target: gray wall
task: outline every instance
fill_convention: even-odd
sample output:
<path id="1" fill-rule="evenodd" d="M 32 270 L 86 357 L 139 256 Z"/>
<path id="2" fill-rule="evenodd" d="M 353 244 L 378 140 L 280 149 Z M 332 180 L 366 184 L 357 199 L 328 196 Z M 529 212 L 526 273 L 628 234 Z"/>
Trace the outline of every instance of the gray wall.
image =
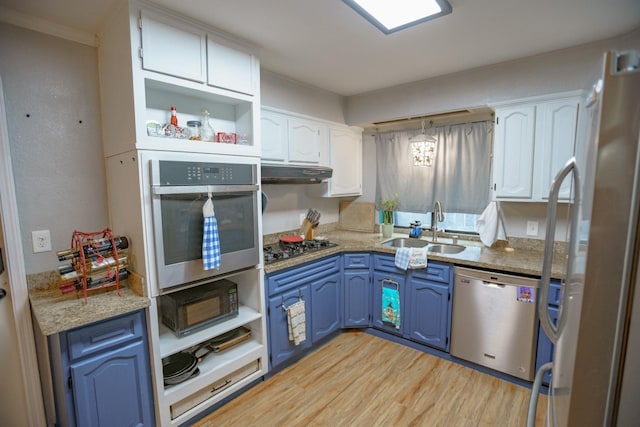
<path id="1" fill-rule="evenodd" d="M 432 114 L 488 105 L 497 102 L 533 96 L 573 90 L 581 90 L 593 83 L 601 71 L 601 63 L 604 51 L 608 49 L 619 49 L 640 48 L 640 28 L 633 32 L 621 37 L 503 63 L 474 69 L 349 97 L 347 101 L 347 111 L 346 120 L 349 125 L 365 125 L 372 122 Z"/>
<path id="2" fill-rule="evenodd" d="M 54 251 L 69 247 L 73 230 L 90 231 L 99 230 L 108 226 L 105 176 L 100 133 L 97 52 L 94 48 L 35 32 L 0 23 L 0 74 L 3 79 L 10 145 L 26 271 L 30 274 L 53 270 L 59 264 Z M 36 254 L 32 253 L 31 230 L 50 229 L 53 251 Z"/>

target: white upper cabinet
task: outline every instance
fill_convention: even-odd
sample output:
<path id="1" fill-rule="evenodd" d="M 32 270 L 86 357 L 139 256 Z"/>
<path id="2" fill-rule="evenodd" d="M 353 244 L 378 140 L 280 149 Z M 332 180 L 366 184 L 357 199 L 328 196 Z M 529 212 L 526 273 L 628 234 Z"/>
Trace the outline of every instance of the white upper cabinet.
<path id="1" fill-rule="evenodd" d="M 261 117 L 262 147 L 262 159 L 269 161 L 283 162 L 287 160 L 288 154 L 288 147 L 286 143 L 288 139 L 287 117 L 283 115 L 265 110 L 262 110 Z"/>
<path id="2" fill-rule="evenodd" d="M 141 32 L 142 46 L 140 53 L 142 60 L 142 67 L 147 70 L 154 71 L 199 82 L 204 82 L 206 74 L 206 58 L 205 41 L 206 33 L 192 26 L 184 25 L 164 15 L 148 10 L 141 10 Z"/>
<path id="3" fill-rule="evenodd" d="M 531 105 L 521 106 L 496 110 L 496 119 L 494 149 L 494 189 L 496 198 L 527 199 L 532 197 L 533 169 L 533 157 L 535 145 L 534 136 L 535 106 Z"/>
<path id="4" fill-rule="evenodd" d="M 321 121 L 282 111 L 276 111 L 263 107 L 261 111 L 261 125 L 262 159 L 268 163 L 279 163 L 296 165 L 318 165 L 327 166 L 329 162 L 327 124 Z"/>
<path id="5" fill-rule="evenodd" d="M 104 155 L 108 157 L 134 150 L 157 150 L 211 153 L 260 157 L 260 115 L 259 62 L 248 47 L 227 37 L 220 36 L 217 30 L 199 22 L 146 2 L 131 1 L 118 3 L 100 35 L 99 56 Z M 189 134 L 187 128 L 187 121 L 204 121 L 205 116 L 215 134 L 205 140 Z M 179 129 L 170 128 L 170 109 L 176 107 Z"/>
<path id="6" fill-rule="evenodd" d="M 574 154 L 580 99 L 576 94 L 559 97 L 546 97 L 542 99 L 497 107 L 494 146 L 493 176 L 494 180 L 494 196 L 495 200 L 516 201 L 530 201 L 539 202 L 547 200 L 552 181 L 557 173 Z M 559 195 L 560 200 L 568 201 L 571 195 L 571 180 L 565 180 Z"/>
<path id="7" fill-rule="evenodd" d="M 288 145 L 289 161 L 293 163 L 301 163 L 318 164 L 320 161 L 320 149 L 322 138 L 326 136 L 326 126 L 313 121 L 291 118 L 288 122 Z"/>
<path id="8" fill-rule="evenodd" d="M 553 180 L 558 172 L 563 168 L 567 160 L 574 156 L 579 103 L 579 99 L 572 99 L 542 103 L 538 107 L 537 115 L 542 119 L 536 121 L 537 127 L 536 132 L 542 142 L 541 152 L 542 150 L 541 163 L 538 167 L 541 171 L 538 177 L 539 181 L 540 197 L 546 200 Z M 559 199 L 568 199 L 571 195 L 571 179 L 565 179 L 560 189 Z"/>
<path id="9" fill-rule="evenodd" d="M 211 34 L 207 34 L 207 80 L 209 85 L 224 88 L 251 95 L 255 95 L 259 87 L 259 63 L 256 57 L 249 53 L 242 51 L 240 47 L 234 46 L 232 42 L 218 38 Z"/>
<path id="10" fill-rule="evenodd" d="M 308 186 L 308 193 L 313 196 L 320 197 L 337 197 L 358 196 L 362 195 L 363 167 L 363 159 L 362 128 L 330 124 L 328 145 L 329 157 L 328 166 L 332 168 L 332 177 L 325 182 Z"/>
<path id="11" fill-rule="evenodd" d="M 331 161 L 330 165 L 333 170 L 332 178 L 328 182 L 327 194 L 324 195 L 330 197 L 345 196 L 357 196 L 362 195 L 362 181 L 363 177 L 362 166 L 362 132 L 349 129 L 330 128 L 330 157 Z"/>

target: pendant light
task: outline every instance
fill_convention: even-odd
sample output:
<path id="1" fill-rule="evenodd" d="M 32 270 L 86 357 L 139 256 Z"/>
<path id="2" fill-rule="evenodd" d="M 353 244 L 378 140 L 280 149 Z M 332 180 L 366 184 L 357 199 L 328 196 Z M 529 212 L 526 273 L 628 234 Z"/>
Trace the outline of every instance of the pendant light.
<path id="1" fill-rule="evenodd" d="M 422 129 L 421 133 L 409 139 L 411 143 L 413 162 L 413 166 L 432 166 L 435 158 L 437 140 L 432 136 L 426 134 L 425 129 L 425 121 L 422 119 Z M 434 124 L 431 120 L 430 125 Z"/>

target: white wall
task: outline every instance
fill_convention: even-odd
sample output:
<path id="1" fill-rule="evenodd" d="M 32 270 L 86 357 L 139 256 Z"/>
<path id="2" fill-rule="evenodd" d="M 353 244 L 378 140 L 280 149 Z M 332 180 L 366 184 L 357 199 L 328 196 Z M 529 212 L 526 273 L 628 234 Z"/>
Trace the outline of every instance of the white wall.
<path id="1" fill-rule="evenodd" d="M 294 80 L 269 71 L 261 69 L 261 101 L 262 105 L 323 119 L 344 124 L 345 120 L 346 101 L 344 97 Z"/>
<path id="2" fill-rule="evenodd" d="M 601 72 L 603 54 L 606 49 L 619 49 L 640 48 L 640 28 L 633 32 L 621 37 L 484 67 L 353 96 L 347 98 L 347 111 L 346 120 L 348 124 L 362 126 L 372 122 L 411 117 L 489 105 L 496 102 L 565 91 L 585 89 L 592 84 Z"/>
<path id="3" fill-rule="evenodd" d="M 26 270 L 30 274 L 53 270 L 59 264 L 54 252 L 69 247 L 73 230 L 90 231 L 99 230 L 108 226 L 105 176 L 100 133 L 97 52 L 94 48 L 35 32 L 0 23 L 0 73 L 3 79 L 7 112 L 8 128 Z M 51 233 L 53 252 L 32 254 L 31 230 L 49 229 Z"/>

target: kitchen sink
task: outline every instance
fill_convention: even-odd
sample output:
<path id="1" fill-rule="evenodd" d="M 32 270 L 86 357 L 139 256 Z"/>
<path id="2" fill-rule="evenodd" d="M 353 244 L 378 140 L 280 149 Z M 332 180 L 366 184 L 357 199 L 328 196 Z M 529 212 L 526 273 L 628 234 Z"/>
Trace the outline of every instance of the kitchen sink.
<path id="1" fill-rule="evenodd" d="M 427 249 L 428 252 L 446 254 L 456 254 L 461 252 L 465 250 L 465 247 L 461 245 L 451 244 L 430 244 Z"/>
<path id="2" fill-rule="evenodd" d="M 425 240 L 414 239 L 410 238 L 395 238 L 382 243 L 383 246 L 398 248 L 422 248 L 427 246 L 427 251 L 432 253 L 447 254 L 456 254 L 465 250 L 465 246 L 455 244 L 435 243 L 431 243 Z"/>
<path id="3" fill-rule="evenodd" d="M 430 243 L 428 241 L 416 239 L 408 238 L 396 238 L 382 243 L 383 246 L 398 248 L 406 247 L 411 248 L 421 248 L 426 246 Z"/>

